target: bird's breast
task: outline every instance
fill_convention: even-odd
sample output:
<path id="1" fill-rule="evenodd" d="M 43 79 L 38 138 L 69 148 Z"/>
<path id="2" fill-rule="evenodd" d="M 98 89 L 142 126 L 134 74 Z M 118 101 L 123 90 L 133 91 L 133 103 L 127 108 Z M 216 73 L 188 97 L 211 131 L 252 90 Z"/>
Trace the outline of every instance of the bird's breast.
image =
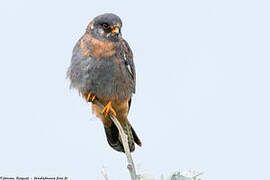
<path id="1" fill-rule="evenodd" d="M 98 39 L 93 37 L 88 33 L 86 33 L 80 41 L 79 47 L 82 51 L 83 49 L 83 56 L 90 56 L 95 59 L 98 60 L 105 58 L 109 58 L 115 56 L 119 45 L 119 43 L 115 42 L 106 41 L 102 41 Z"/>
<path id="2" fill-rule="evenodd" d="M 105 43 L 99 40 L 94 38 L 87 34 L 85 34 L 79 41 L 75 47 L 71 66 L 69 72 L 72 84 L 72 86 L 77 88 L 82 94 L 87 94 L 91 91 L 93 93 L 98 97 L 101 97 L 106 99 L 110 99 L 113 97 L 117 99 L 124 99 L 130 97 L 134 91 L 135 87 L 135 82 L 128 75 L 124 64 L 119 56 L 120 49 L 111 42 L 107 42 Z"/>
<path id="3" fill-rule="evenodd" d="M 116 57 L 111 57 L 113 58 L 107 59 L 93 60 L 88 66 L 88 72 L 89 84 L 88 89 L 92 91 L 96 94 L 97 97 L 101 97 L 109 99 L 113 98 L 120 99 L 125 99 L 131 96 L 134 88 L 134 82 L 128 77 L 126 75 L 123 71 L 121 65 L 121 61 L 120 59 Z"/>

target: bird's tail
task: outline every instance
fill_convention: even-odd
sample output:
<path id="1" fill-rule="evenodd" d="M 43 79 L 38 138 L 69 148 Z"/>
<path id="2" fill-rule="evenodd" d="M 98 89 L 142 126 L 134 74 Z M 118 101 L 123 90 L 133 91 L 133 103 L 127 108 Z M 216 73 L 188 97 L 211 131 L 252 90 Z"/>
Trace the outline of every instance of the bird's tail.
<path id="1" fill-rule="evenodd" d="M 114 150 L 121 152 L 125 152 L 124 149 L 122 142 L 121 137 L 117 128 L 116 126 L 112 121 L 112 124 L 109 128 L 105 127 L 105 131 L 108 143 Z M 135 146 L 134 141 L 137 145 L 141 146 L 141 142 L 133 128 L 128 121 L 129 120 L 125 120 L 126 123 L 121 124 L 124 131 L 128 138 L 128 142 L 131 153 L 132 152 L 135 150 Z"/>

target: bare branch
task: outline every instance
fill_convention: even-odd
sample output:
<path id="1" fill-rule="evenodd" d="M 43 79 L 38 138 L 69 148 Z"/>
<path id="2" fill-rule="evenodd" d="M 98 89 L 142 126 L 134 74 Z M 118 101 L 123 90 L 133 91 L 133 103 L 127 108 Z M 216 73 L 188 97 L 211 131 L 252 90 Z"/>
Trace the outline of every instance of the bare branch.
<path id="1" fill-rule="evenodd" d="M 105 180 L 109 180 L 105 167 L 103 165 L 101 172 L 104 177 Z"/>
<path id="2" fill-rule="evenodd" d="M 123 145 L 127 159 L 128 163 L 127 167 L 128 169 L 132 180 L 137 180 L 137 177 L 135 168 L 131 154 L 128 143 L 128 139 L 127 136 L 124 131 L 121 125 L 115 116 L 111 113 L 109 113 L 110 117 L 113 122 L 117 127 L 120 134 Z M 97 105 L 102 109 L 104 109 L 104 106 L 96 99 L 92 102 Z"/>

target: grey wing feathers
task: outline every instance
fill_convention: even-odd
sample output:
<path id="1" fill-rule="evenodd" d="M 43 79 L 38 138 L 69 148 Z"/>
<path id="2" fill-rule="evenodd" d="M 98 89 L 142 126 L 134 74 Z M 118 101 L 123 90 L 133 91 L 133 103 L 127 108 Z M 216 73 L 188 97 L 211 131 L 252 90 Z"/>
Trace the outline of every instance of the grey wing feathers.
<path id="1" fill-rule="evenodd" d="M 123 56 L 126 67 L 128 71 L 132 77 L 134 81 L 135 84 L 136 79 L 135 64 L 134 66 L 133 58 L 133 54 L 127 42 L 123 39 L 122 43 L 123 51 Z M 135 94 L 135 89 L 134 92 Z"/>
<path id="2" fill-rule="evenodd" d="M 123 39 L 123 43 L 122 43 L 124 51 L 123 52 L 123 56 L 126 67 L 128 71 L 132 77 L 134 81 L 135 86 L 136 84 L 136 75 L 135 66 L 133 60 L 133 55 L 132 51 L 127 42 Z M 128 102 L 128 106 L 130 111 L 131 101 L 132 103 L 132 98 L 131 97 L 129 101 Z M 134 94 L 135 92 L 135 87 L 134 89 Z"/>

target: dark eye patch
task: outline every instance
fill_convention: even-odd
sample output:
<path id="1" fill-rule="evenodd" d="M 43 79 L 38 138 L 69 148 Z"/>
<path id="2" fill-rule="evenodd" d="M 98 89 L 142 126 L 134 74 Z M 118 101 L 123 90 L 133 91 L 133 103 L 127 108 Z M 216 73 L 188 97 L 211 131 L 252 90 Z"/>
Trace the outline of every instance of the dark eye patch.
<path id="1" fill-rule="evenodd" d="M 102 26 L 105 30 L 106 29 L 110 28 L 109 24 L 105 23 L 103 23 Z"/>
<path id="2" fill-rule="evenodd" d="M 109 32 L 111 31 L 111 28 L 109 24 L 107 23 L 102 23 L 102 27 L 104 31 L 108 33 Z"/>

